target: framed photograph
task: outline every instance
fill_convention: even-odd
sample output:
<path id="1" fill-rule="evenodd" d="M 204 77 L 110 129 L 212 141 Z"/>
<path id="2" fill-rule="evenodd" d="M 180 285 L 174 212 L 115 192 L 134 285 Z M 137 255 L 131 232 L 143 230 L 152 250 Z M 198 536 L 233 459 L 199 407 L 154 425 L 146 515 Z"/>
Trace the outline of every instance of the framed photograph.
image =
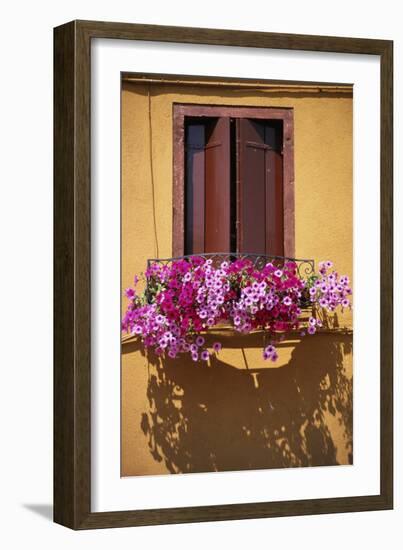
<path id="1" fill-rule="evenodd" d="M 391 509 L 393 505 L 392 251 L 393 163 L 393 42 L 381 40 L 79 21 L 56 27 L 54 35 L 54 521 L 74 529 L 82 529 Z"/>

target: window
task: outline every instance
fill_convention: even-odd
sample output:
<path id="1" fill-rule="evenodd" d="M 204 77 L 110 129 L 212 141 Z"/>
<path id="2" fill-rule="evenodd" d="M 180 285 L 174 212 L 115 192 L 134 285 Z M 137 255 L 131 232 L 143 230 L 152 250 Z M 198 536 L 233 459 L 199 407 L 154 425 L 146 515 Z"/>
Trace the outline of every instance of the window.
<path id="1" fill-rule="evenodd" d="M 190 105 L 174 105 L 174 232 L 173 252 L 175 256 L 208 252 L 249 252 L 292 257 L 294 253 L 293 135 L 292 109 L 196 106 Z"/>

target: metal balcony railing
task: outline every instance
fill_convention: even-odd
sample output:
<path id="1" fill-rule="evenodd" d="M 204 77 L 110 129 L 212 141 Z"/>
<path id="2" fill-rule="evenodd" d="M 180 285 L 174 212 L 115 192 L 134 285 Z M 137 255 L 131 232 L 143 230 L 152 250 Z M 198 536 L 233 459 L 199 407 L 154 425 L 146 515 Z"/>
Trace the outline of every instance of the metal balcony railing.
<path id="1" fill-rule="evenodd" d="M 288 261 L 296 262 L 297 272 L 300 277 L 308 277 L 314 273 L 315 264 L 313 259 L 299 259 L 288 257 L 253 253 L 227 252 L 219 252 L 217 253 L 201 253 L 177 257 L 148 259 L 147 262 L 147 267 L 154 263 L 158 263 L 167 265 L 176 260 L 189 259 L 193 257 L 199 257 L 205 259 L 211 259 L 214 266 L 218 266 L 224 261 L 234 261 L 238 259 L 249 259 L 257 269 L 263 269 L 267 263 L 272 263 L 279 267 Z"/>
<path id="2" fill-rule="evenodd" d="M 156 263 L 164 265 L 168 265 L 177 260 L 188 259 L 196 257 L 202 258 L 206 260 L 211 259 L 214 266 L 217 267 L 224 261 L 232 262 L 239 259 L 246 259 L 251 261 L 256 269 L 263 269 L 269 262 L 281 268 L 286 262 L 291 261 L 295 263 L 299 278 L 305 279 L 314 274 L 315 268 L 315 263 L 313 259 L 300 259 L 288 257 L 263 254 L 238 252 L 218 252 L 216 253 L 202 253 L 169 258 L 152 258 L 147 260 L 148 269 L 152 264 Z M 308 294 L 301 299 L 301 307 L 306 308 L 311 305 Z"/>

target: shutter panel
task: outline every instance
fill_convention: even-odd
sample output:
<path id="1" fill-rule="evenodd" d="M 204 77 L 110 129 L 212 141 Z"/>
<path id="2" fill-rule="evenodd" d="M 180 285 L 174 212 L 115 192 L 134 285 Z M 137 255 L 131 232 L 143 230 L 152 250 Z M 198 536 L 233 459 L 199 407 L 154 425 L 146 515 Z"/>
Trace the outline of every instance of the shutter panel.
<path id="1" fill-rule="evenodd" d="M 283 196 L 283 156 L 277 151 L 268 149 L 266 152 L 266 254 L 284 256 L 284 219 Z"/>
<path id="2" fill-rule="evenodd" d="M 206 129 L 205 164 L 205 235 L 204 252 L 225 252 L 230 250 L 230 134 L 230 120 L 227 116 L 211 121 Z"/>
<path id="3" fill-rule="evenodd" d="M 204 198 L 205 194 L 205 125 L 202 123 L 190 123 L 186 129 L 186 193 L 185 224 L 185 254 L 195 254 L 204 252 L 204 228 L 205 206 Z"/>
<path id="4" fill-rule="evenodd" d="M 274 255 L 284 255 L 283 204 L 283 167 L 281 151 L 281 134 L 279 126 L 274 123 L 249 119 L 237 119 L 237 190 L 238 194 L 237 217 L 237 229 L 238 251 L 242 252 L 263 253 Z"/>
<path id="5" fill-rule="evenodd" d="M 237 219 L 238 235 L 238 251 L 245 252 L 265 253 L 266 249 L 265 224 L 266 226 L 265 164 L 264 126 L 260 123 L 247 119 L 237 119 L 237 177 L 238 199 L 238 215 Z"/>

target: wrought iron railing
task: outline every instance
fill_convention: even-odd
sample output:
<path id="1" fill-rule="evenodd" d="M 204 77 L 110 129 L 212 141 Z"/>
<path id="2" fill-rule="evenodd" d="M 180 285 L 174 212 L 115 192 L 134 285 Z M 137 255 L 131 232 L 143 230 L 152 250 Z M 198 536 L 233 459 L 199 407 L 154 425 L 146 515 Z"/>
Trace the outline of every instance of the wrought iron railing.
<path id="1" fill-rule="evenodd" d="M 249 259 L 257 269 L 262 269 L 270 262 L 279 267 L 281 267 L 286 262 L 291 261 L 295 263 L 297 271 L 299 277 L 305 279 L 314 274 L 315 268 L 315 263 L 313 259 L 300 259 L 288 257 L 253 253 L 227 252 L 219 252 L 217 253 L 202 253 L 169 258 L 163 258 L 147 259 L 147 265 L 148 269 L 154 263 L 167 265 L 177 260 L 188 259 L 195 257 L 199 257 L 205 259 L 211 259 L 214 266 L 218 266 L 224 261 L 234 261 L 238 259 Z M 301 300 L 301 307 L 309 307 L 310 303 L 309 296 L 304 296 Z"/>
<path id="2" fill-rule="evenodd" d="M 147 268 L 153 263 L 158 263 L 166 265 L 176 260 L 189 259 L 196 256 L 205 259 L 210 259 L 213 261 L 213 265 L 218 265 L 225 260 L 228 261 L 234 261 L 238 259 L 247 259 L 251 261 L 257 269 L 263 269 L 267 263 L 271 262 L 276 265 L 280 266 L 286 262 L 291 261 L 295 263 L 297 267 L 297 272 L 300 277 L 308 277 L 314 273 L 315 265 L 313 259 L 298 259 L 289 257 L 261 254 L 237 252 L 221 252 L 217 253 L 201 253 L 177 257 L 148 259 L 147 262 Z"/>

